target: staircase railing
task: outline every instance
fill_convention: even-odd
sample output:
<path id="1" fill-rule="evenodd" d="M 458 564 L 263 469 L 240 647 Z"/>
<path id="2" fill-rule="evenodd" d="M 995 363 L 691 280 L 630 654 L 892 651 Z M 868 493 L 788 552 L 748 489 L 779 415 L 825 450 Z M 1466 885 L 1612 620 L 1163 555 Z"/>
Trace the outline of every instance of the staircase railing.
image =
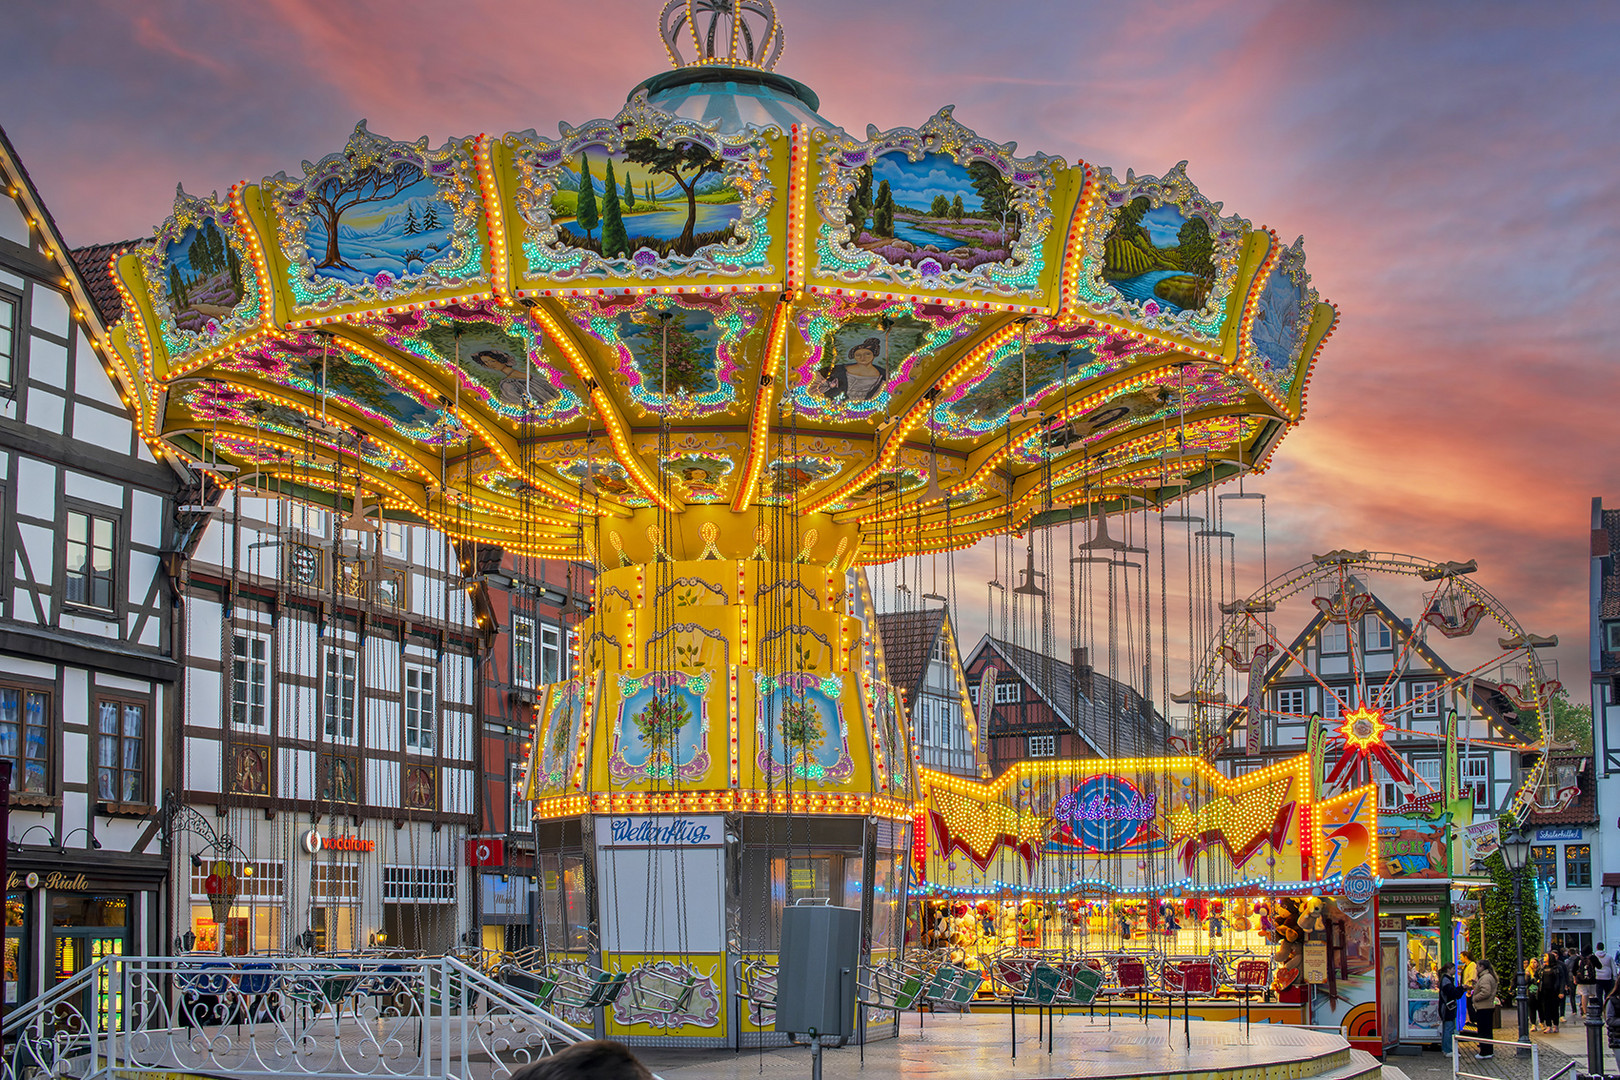
<path id="1" fill-rule="evenodd" d="M 529 1063 L 588 1036 L 501 983 L 454 958 L 292 957 L 140 957 L 108 956 L 9 1013 L 1 1030 L 0 1080 L 64 1077 L 101 1080 L 127 1068 L 234 1076 L 393 1077 L 446 1080 L 476 1073 L 500 1080 Z"/>

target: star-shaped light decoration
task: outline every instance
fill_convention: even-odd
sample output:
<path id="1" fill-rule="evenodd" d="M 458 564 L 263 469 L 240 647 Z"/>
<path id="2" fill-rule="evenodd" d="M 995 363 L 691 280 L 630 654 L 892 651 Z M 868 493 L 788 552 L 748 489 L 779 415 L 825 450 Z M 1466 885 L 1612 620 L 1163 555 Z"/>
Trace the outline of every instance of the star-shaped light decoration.
<path id="1" fill-rule="evenodd" d="M 1383 740 L 1389 727 L 1381 710 L 1363 705 L 1344 713 L 1337 733 L 1344 741 L 1343 749 L 1328 779 L 1329 784 L 1336 783 L 1352 764 L 1370 757 L 1378 760 L 1396 781 L 1407 782 L 1405 768 Z"/>

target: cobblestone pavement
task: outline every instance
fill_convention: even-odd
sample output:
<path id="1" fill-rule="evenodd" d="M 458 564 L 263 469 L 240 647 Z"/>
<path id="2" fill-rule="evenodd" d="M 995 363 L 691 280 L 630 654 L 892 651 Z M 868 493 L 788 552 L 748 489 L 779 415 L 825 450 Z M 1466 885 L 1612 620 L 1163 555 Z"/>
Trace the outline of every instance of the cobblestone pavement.
<path id="1" fill-rule="evenodd" d="M 1571 1080 L 1575 1072 L 1585 1072 L 1587 1055 L 1585 1025 L 1575 1018 L 1566 1018 L 1557 1034 L 1532 1033 L 1531 1038 L 1538 1050 L 1540 1078 L 1546 1080 L 1573 1063 L 1579 1063 L 1565 1075 Z M 1509 1047 L 1497 1046 L 1494 1057 L 1481 1060 L 1477 1056 L 1477 1045 L 1470 1042 L 1466 1034 L 1459 1040 L 1459 1071 L 1496 1080 L 1532 1080 L 1530 1057 L 1520 1057 Z M 1401 1070 L 1412 1080 L 1450 1080 L 1453 1074 L 1451 1057 L 1434 1050 L 1426 1050 L 1417 1055 L 1393 1054 L 1386 1059 L 1388 1064 Z M 1620 1070 L 1614 1055 L 1604 1044 L 1604 1068 L 1612 1073 Z M 1497 1036 L 1511 1038 L 1513 1032 L 1498 1029 Z"/>

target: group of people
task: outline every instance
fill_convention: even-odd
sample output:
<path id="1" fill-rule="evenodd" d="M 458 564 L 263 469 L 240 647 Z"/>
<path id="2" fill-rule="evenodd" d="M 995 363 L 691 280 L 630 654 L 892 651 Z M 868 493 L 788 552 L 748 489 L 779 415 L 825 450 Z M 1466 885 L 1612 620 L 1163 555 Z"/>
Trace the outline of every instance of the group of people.
<path id="1" fill-rule="evenodd" d="M 1525 963 L 1526 992 L 1532 1032 L 1557 1033 L 1561 1018 L 1573 1011 L 1577 1017 L 1584 1016 L 1589 1001 L 1595 998 L 1607 1005 L 1615 990 L 1615 963 L 1602 942 L 1580 954 L 1570 948 L 1554 949 Z M 1477 1056 L 1491 1058 L 1502 988 L 1493 965 L 1487 960 L 1475 961 L 1469 951 L 1460 954 L 1460 965 L 1446 964 L 1441 968 L 1439 981 L 1443 1052 L 1450 1054 L 1458 1024 L 1459 1002 L 1465 1002 L 1466 1016 L 1473 1020 L 1475 1033 L 1483 1042 Z"/>

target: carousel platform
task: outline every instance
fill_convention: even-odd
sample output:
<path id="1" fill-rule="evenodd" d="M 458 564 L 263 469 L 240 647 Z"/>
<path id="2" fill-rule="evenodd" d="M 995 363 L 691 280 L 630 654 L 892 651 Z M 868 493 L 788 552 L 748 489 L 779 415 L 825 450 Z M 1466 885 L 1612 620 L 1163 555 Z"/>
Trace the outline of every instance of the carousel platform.
<path id="1" fill-rule="evenodd" d="M 1054 1080 L 1061 1078 L 1112 1080 L 1143 1077 L 1196 1080 L 1382 1080 L 1378 1060 L 1352 1048 L 1338 1034 L 1262 1023 L 1192 1022 L 1189 1045 L 1180 1022 L 1170 1033 L 1164 1021 L 1144 1024 L 1132 1019 L 1059 1015 L 1050 1054 L 1046 1038 L 1038 1038 L 1035 1014 L 1019 1015 L 1017 1057 L 1012 1057 L 1010 1017 L 1003 1014 L 938 1015 L 919 1028 L 914 1017 L 902 1019 L 899 1036 L 868 1042 L 862 1064 L 860 1047 L 853 1045 L 823 1053 L 825 1078 L 928 1077 L 971 1077 L 977 1080 Z M 648 1047 L 635 1052 L 663 1080 L 727 1079 L 810 1072 L 810 1049 L 803 1047 L 741 1051 L 683 1050 Z"/>

